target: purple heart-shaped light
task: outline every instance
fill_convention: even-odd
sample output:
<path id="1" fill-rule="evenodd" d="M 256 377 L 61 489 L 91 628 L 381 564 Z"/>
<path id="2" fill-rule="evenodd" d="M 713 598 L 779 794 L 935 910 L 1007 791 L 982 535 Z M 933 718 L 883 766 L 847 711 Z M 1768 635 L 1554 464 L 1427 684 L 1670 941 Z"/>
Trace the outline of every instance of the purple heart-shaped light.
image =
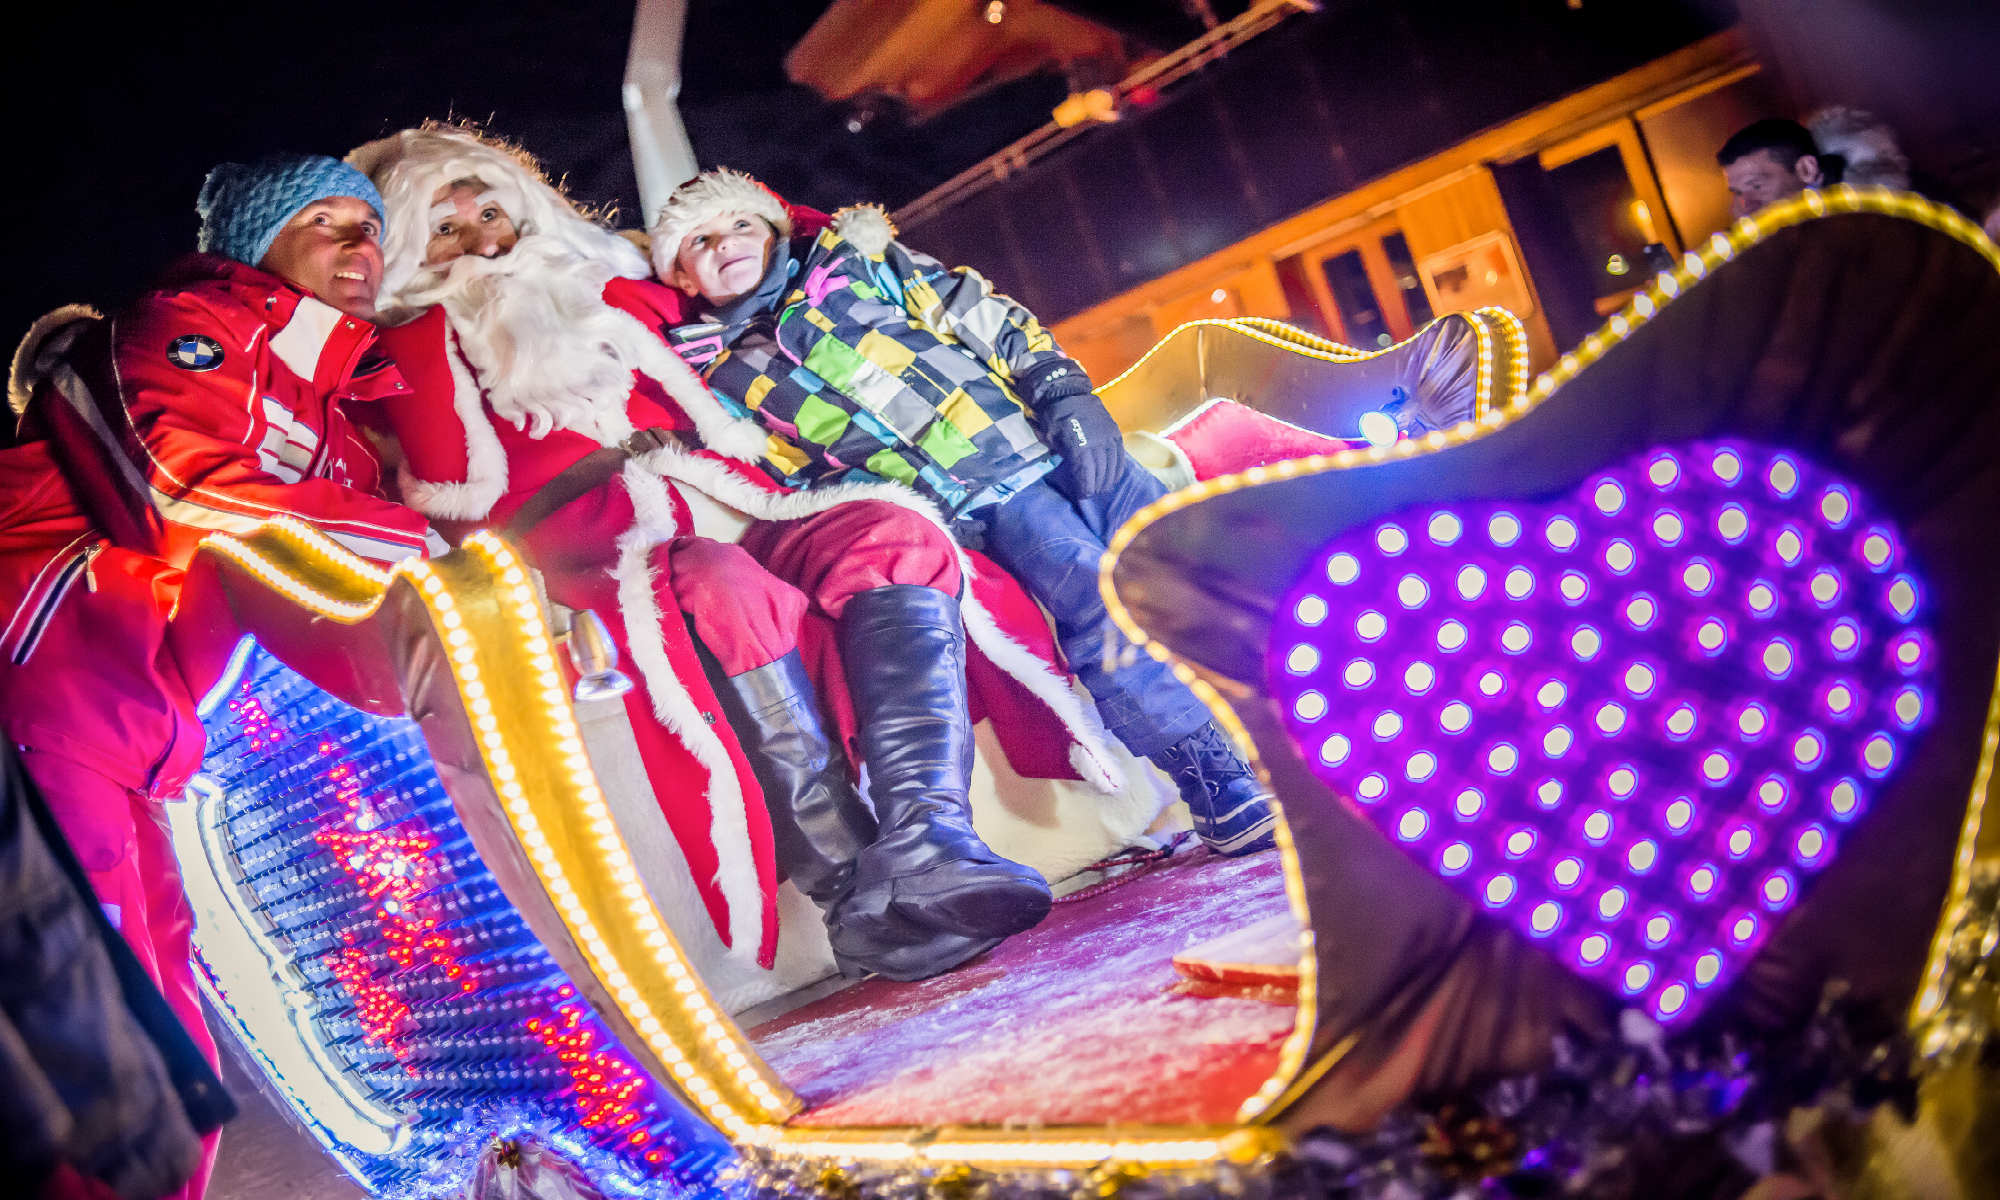
<path id="1" fill-rule="evenodd" d="M 1573 495 L 1547 502 L 1466 504 L 1412 509 L 1334 538 L 1287 594 L 1273 629 L 1267 672 L 1290 733 L 1317 774 L 1393 840 L 1459 892 L 1665 1021 L 1685 1019 L 1758 948 L 1807 880 L 1831 860 L 1841 827 L 1857 818 L 1931 714 L 1933 646 L 1919 621 L 1922 587 L 1905 569 L 1896 529 L 1868 518 L 1857 489 L 1787 452 L 1740 444 L 1699 443 L 1651 451 L 1590 479 Z"/>

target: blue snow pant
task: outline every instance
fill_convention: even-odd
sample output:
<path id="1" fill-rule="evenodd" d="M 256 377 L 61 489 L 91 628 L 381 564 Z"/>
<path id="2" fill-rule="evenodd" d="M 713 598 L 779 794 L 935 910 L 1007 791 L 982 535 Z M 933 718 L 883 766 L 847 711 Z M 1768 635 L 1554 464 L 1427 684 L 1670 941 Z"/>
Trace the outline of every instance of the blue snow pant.
<path id="1" fill-rule="evenodd" d="M 1112 534 L 1140 509 L 1166 493 L 1164 486 L 1127 454 L 1123 470 L 1111 488 L 1083 501 L 1071 501 L 1044 476 L 1001 502 L 959 519 L 960 535 L 1007 569 L 1052 616 L 1059 645 L 1069 665 L 1094 699 L 1108 731 L 1139 757 L 1151 756 L 1204 727 L 1211 714 L 1167 666 L 1132 645 L 1118 630 L 1102 602 L 1098 584 L 1100 564 Z"/>

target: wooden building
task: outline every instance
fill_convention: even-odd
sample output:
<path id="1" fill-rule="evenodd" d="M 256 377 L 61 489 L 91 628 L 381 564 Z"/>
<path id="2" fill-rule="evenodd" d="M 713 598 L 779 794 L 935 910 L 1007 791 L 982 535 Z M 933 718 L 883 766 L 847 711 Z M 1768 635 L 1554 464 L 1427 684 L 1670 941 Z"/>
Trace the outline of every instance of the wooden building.
<path id="1" fill-rule="evenodd" d="M 1660 3 L 1632 22 L 1628 6 L 1501 0 L 1476 7 L 1431 0 L 1392 4 L 1328 0 L 1309 13 L 1279 0 L 1257 0 L 1233 24 L 1262 23 L 1224 48 L 1184 47 L 1185 66 L 1166 86 L 1119 84 L 1109 109 L 1082 130 L 1046 128 L 897 211 L 905 240 L 946 260 L 975 265 L 1053 325 L 1064 346 L 1100 378 L 1117 372 L 1183 321 L 1249 315 L 1279 318 L 1359 348 L 1394 344 L 1440 312 L 1500 304 L 1526 321 L 1536 368 L 1582 336 L 1657 268 L 1728 224 L 1728 196 L 1713 154 L 1731 132 L 1755 118 L 1795 111 L 1790 94 L 1761 66 L 1731 4 L 1702 0 Z"/>
<path id="2" fill-rule="evenodd" d="M 1350 345 L 1372 347 L 1404 339 L 1435 314 L 1498 303 L 1525 319 L 1536 368 L 1620 303 L 1652 272 L 1647 254 L 1679 256 L 1729 223 L 1728 197 L 1713 152 L 1731 131 L 1779 108 L 1771 86 L 1740 37 L 1725 32 L 1521 115 L 1058 321 L 1056 335 L 1094 374 L 1116 371 L 1173 328 L 1188 320 L 1246 315 L 1275 316 Z"/>

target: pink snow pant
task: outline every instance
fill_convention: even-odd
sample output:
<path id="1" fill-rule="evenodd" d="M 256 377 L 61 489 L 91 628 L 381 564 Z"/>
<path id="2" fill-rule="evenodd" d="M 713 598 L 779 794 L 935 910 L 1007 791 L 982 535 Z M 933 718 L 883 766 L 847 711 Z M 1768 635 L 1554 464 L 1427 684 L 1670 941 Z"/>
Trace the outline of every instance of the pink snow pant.
<path id="1" fill-rule="evenodd" d="M 86 874 L 98 900 L 212 1067 L 220 1067 L 215 1044 L 206 1027 L 192 963 L 192 916 L 158 802 L 68 758 L 27 747 L 20 756 L 23 767 L 37 785 Z M 45 1199 L 82 1200 L 113 1196 L 108 1187 L 65 1170 L 44 1194 Z M 200 1200 L 213 1168 L 220 1131 L 205 1137 L 201 1162 L 188 1185 L 160 1200 Z"/>
<path id="2" fill-rule="evenodd" d="M 852 598 L 861 592 L 892 585 L 926 586 L 958 596 L 963 579 L 954 542 L 941 526 L 886 500 L 852 501 L 799 520 L 754 522 L 737 543 L 722 543 L 702 538 L 682 538 L 672 545 L 670 577 L 677 602 L 693 623 L 697 636 L 729 676 L 769 664 L 799 646 L 801 624 L 808 609 L 836 622 Z"/>

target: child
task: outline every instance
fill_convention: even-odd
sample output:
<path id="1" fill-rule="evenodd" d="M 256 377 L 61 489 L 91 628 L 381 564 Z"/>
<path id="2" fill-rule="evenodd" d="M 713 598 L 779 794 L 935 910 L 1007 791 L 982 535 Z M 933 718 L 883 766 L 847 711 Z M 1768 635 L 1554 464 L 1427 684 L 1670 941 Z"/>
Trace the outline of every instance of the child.
<path id="1" fill-rule="evenodd" d="M 711 170 L 679 187 L 651 231 L 654 266 L 662 278 L 696 300 L 702 316 L 668 331 L 670 341 L 723 399 L 740 404 L 792 444 L 766 466 L 793 486 L 873 477 L 903 482 L 940 505 L 960 535 L 1010 570 L 1052 615 L 1064 655 L 1095 699 L 1110 732 L 1174 779 L 1205 843 L 1218 854 L 1244 855 L 1274 844 L 1275 815 L 1261 786 L 1191 692 L 1161 662 L 1128 652 L 1098 593 L 1098 567 L 1112 531 L 1165 490 L 1123 450 L 1122 436 L 1079 365 L 1064 355 L 1034 317 L 969 269 L 952 270 L 891 240 L 878 212 L 864 209 L 817 235 L 792 241 L 786 204 L 751 178 L 732 170 Z"/>

